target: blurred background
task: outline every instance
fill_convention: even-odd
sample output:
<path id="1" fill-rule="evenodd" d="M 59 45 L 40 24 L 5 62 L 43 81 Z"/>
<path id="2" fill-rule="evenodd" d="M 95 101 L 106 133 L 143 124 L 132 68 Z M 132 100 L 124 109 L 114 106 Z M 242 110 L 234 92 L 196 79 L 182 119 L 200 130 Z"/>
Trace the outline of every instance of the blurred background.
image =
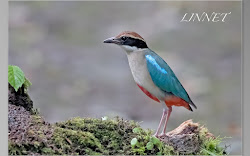
<path id="1" fill-rule="evenodd" d="M 45 2 L 15 2 L 9 2 L 9 64 L 19 65 L 33 85 L 29 88 L 29 94 L 34 102 L 34 106 L 39 109 L 44 118 L 51 123 L 68 119 L 75 116 L 88 117 L 95 117 L 99 118 L 105 116 L 112 117 L 117 116 L 137 121 L 145 128 L 156 129 L 162 113 L 162 106 L 149 98 L 136 86 L 129 68 L 125 52 L 119 46 L 103 44 L 103 40 L 116 35 L 125 30 L 137 31 L 146 41 L 149 47 L 163 57 L 173 70 L 188 92 L 193 101 L 197 105 L 198 109 L 191 112 L 182 107 L 174 107 L 168 126 L 167 131 L 174 129 L 185 120 L 191 119 L 207 126 L 214 135 L 233 137 L 225 141 L 229 154 L 241 154 L 241 46 L 241 2 L 165 2 L 161 1 L 155 2 Z M 180 22 L 185 13 L 202 13 L 204 12 L 210 13 L 214 12 L 225 13 L 232 12 L 226 17 L 225 22 Z"/>

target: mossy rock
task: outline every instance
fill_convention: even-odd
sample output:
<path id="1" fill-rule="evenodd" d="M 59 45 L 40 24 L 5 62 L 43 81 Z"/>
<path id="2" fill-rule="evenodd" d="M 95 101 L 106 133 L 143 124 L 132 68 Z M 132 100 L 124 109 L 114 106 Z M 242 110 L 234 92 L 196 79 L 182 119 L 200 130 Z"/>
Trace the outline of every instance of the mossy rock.
<path id="1" fill-rule="evenodd" d="M 103 154 L 111 155 L 112 154 L 124 154 L 124 152 L 129 151 L 129 147 L 127 147 L 130 142 L 131 138 L 134 135 L 132 131 L 137 126 L 134 122 L 130 122 L 119 119 L 107 120 L 98 119 L 86 118 L 81 118 L 77 117 L 64 122 L 58 123 L 57 122 L 56 126 L 66 129 L 73 130 L 81 132 L 88 132 L 94 136 L 95 138 L 99 140 L 99 144 L 101 144 L 105 150 L 103 150 Z"/>
<path id="2" fill-rule="evenodd" d="M 169 142 L 152 137 L 152 131 L 142 129 L 138 124 L 133 121 L 129 121 L 118 118 L 110 119 L 83 118 L 77 117 L 63 122 L 59 122 L 54 124 L 50 124 L 43 119 L 39 114 L 32 114 L 22 107 L 9 104 L 9 155 L 27 155 L 25 154 L 33 155 L 157 155 L 167 155 L 186 154 L 179 150 Z M 225 154 L 225 149 L 219 146 L 221 139 L 213 137 L 204 127 L 200 128 L 195 134 L 200 144 L 198 150 L 191 152 L 185 151 L 189 154 L 198 155 L 210 154 L 208 155 L 221 155 Z"/>
<path id="3" fill-rule="evenodd" d="M 25 92 L 26 88 L 25 90 L 25 85 L 23 85 L 19 88 L 17 92 L 15 90 L 9 83 L 8 86 L 8 103 L 11 104 L 18 106 L 22 106 L 24 108 L 28 111 L 32 111 L 33 106 L 33 102 L 30 98 L 26 91 Z"/>
<path id="4" fill-rule="evenodd" d="M 167 136 L 159 139 L 152 136 L 152 130 L 147 129 L 147 130 L 141 128 L 138 123 L 122 119 L 118 117 L 110 119 L 106 117 L 100 119 L 92 118 L 82 118 L 78 117 L 70 119 L 66 121 L 53 124 L 48 123 L 42 118 L 37 110 L 33 108 L 33 102 L 30 98 L 27 92 L 27 87 L 32 84 L 25 78 L 25 81 L 17 91 L 9 84 L 8 126 L 8 145 L 9 155 L 222 155 L 226 154 L 225 149 L 219 145 L 223 138 L 215 137 L 205 128 L 196 123 L 194 123 L 190 120 L 186 121 L 174 130 L 168 133 Z"/>
<path id="5" fill-rule="evenodd" d="M 53 144 L 57 147 L 56 154 L 64 154 L 83 155 L 99 155 L 105 152 L 103 147 L 97 138 L 96 138 L 89 132 L 84 132 L 80 131 L 72 130 L 56 127 L 54 133 L 52 137 L 51 143 L 55 143 Z"/>

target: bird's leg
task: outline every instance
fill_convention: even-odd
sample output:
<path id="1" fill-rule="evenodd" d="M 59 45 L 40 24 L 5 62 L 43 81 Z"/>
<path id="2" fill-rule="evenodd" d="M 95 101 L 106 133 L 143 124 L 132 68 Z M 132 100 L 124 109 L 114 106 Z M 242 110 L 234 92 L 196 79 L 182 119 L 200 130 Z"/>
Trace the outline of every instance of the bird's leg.
<path id="1" fill-rule="evenodd" d="M 152 136 L 158 137 L 159 135 L 158 134 L 161 127 L 163 121 L 167 113 L 167 111 L 164 107 L 163 112 L 163 113 L 158 127 L 156 133 Z"/>
<path id="2" fill-rule="evenodd" d="M 169 119 L 170 115 L 172 111 L 172 107 L 170 106 L 168 106 L 167 116 L 165 122 L 162 133 L 160 134 L 160 138 L 162 136 L 166 136 L 166 131 L 167 123 Z"/>

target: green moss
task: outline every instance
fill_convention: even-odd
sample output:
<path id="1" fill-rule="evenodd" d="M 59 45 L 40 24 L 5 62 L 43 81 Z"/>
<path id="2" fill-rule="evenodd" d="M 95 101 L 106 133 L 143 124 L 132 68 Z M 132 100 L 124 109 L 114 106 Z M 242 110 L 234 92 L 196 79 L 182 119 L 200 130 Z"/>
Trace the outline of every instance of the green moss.
<path id="1" fill-rule="evenodd" d="M 79 131 L 66 129 L 57 127 L 55 130 L 51 141 L 52 141 L 58 150 L 56 150 L 56 154 L 61 154 L 86 155 L 84 154 L 91 155 L 99 155 L 103 153 L 104 153 L 104 151 L 103 147 L 97 138 L 94 137 L 92 133 Z"/>
<path id="2" fill-rule="evenodd" d="M 43 154 L 48 155 L 55 154 L 55 151 L 51 148 L 45 147 L 41 149 L 41 154 Z"/>
<path id="3" fill-rule="evenodd" d="M 162 142 L 158 139 L 152 136 L 152 131 L 143 129 L 136 123 L 132 121 L 128 121 L 118 118 L 112 119 L 102 118 L 104 119 L 84 118 L 77 117 L 69 120 L 51 125 L 50 129 L 53 129 L 53 134 L 49 137 L 45 134 L 47 134 L 46 128 L 48 128 L 41 117 L 37 115 L 32 115 L 32 124 L 35 124 L 41 128 L 35 129 L 30 129 L 27 135 L 36 136 L 35 141 L 25 142 L 21 144 L 17 144 L 9 141 L 9 154 L 12 155 L 35 154 L 50 155 L 86 155 L 84 154 L 91 155 L 178 155 L 174 148 Z M 199 138 L 201 142 L 201 147 L 199 152 L 193 154 L 200 155 L 221 155 L 225 154 L 225 149 L 219 146 L 222 139 L 218 138 L 207 137 L 208 131 L 204 127 L 199 134 Z"/>
<path id="4" fill-rule="evenodd" d="M 64 122 L 58 123 L 56 125 L 62 128 L 79 131 L 88 132 L 92 134 L 103 146 L 105 150 L 104 149 L 103 154 L 124 154 L 124 152 L 130 154 L 130 149 L 132 148 L 128 145 L 130 145 L 131 138 L 136 135 L 131 131 L 138 125 L 133 122 L 130 122 L 119 119 L 106 120 L 87 118 L 80 118 L 78 117 Z"/>
<path id="5" fill-rule="evenodd" d="M 16 144 L 10 141 L 9 140 L 8 145 L 9 155 L 20 155 L 27 154 L 27 153 L 25 149 L 22 145 Z"/>
<path id="6" fill-rule="evenodd" d="M 153 136 L 152 135 L 152 131 L 150 130 L 144 130 L 140 128 L 135 128 L 134 127 L 133 132 L 137 134 L 137 136 L 131 140 L 131 142 L 132 150 L 133 154 L 146 155 L 172 155 L 176 154 L 173 147 L 169 146 L 161 141 L 157 138 Z"/>
<path id="7" fill-rule="evenodd" d="M 56 125 L 61 128 L 73 131 L 82 132 L 88 132 L 94 136 L 99 142 L 105 150 L 102 150 L 102 154 L 106 154 L 110 155 L 115 154 L 124 154 L 128 155 L 135 154 L 147 155 L 154 154 L 174 154 L 173 148 L 163 143 L 158 139 L 152 136 L 152 131 L 148 130 L 143 130 L 139 125 L 132 121 L 126 121 L 118 118 L 114 119 L 107 119 L 107 120 L 88 118 L 81 118 L 77 117 L 64 122 L 58 123 Z M 131 141 L 134 137 L 138 140 L 135 145 L 131 145 Z M 151 148 L 148 148 L 149 144 L 153 144 Z"/>
<path id="8" fill-rule="evenodd" d="M 202 143 L 201 142 L 200 150 L 199 154 L 202 155 L 226 155 L 226 151 L 225 153 L 226 148 L 221 147 L 220 145 L 223 140 L 223 138 L 219 137 L 219 136 L 215 138 L 213 137 L 208 137 L 208 133 L 209 133 L 207 128 L 202 127 L 200 131 L 199 132 L 199 136 Z"/>
<path id="9" fill-rule="evenodd" d="M 46 147 L 44 143 L 35 141 L 34 143 L 27 143 L 17 144 L 10 141 L 8 146 L 9 154 L 10 155 L 31 155 L 39 153 L 40 154 L 55 154 L 55 153 L 51 148 L 47 147 Z"/>
<path id="10" fill-rule="evenodd" d="M 32 116 L 33 115 L 40 115 L 40 113 L 39 109 L 36 108 L 32 108 L 30 112 Z"/>

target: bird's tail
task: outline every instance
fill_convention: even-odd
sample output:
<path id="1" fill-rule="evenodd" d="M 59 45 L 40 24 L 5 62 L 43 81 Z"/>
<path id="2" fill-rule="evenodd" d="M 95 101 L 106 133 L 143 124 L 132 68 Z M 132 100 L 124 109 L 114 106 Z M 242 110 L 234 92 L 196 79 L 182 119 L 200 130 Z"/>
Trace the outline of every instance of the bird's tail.
<path id="1" fill-rule="evenodd" d="M 182 99 L 178 97 L 174 96 L 172 96 L 172 97 L 165 100 L 165 104 L 168 106 L 182 106 L 191 111 L 193 111 L 190 105 L 194 106 L 196 109 L 196 106 L 192 103 L 194 102 L 190 103 L 189 103 Z"/>
<path id="2" fill-rule="evenodd" d="M 190 99 L 190 101 L 189 105 L 190 104 L 189 106 L 191 111 L 193 111 L 191 107 L 190 106 L 190 105 L 194 107 L 196 110 L 197 108 L 197 107 Z"/>

